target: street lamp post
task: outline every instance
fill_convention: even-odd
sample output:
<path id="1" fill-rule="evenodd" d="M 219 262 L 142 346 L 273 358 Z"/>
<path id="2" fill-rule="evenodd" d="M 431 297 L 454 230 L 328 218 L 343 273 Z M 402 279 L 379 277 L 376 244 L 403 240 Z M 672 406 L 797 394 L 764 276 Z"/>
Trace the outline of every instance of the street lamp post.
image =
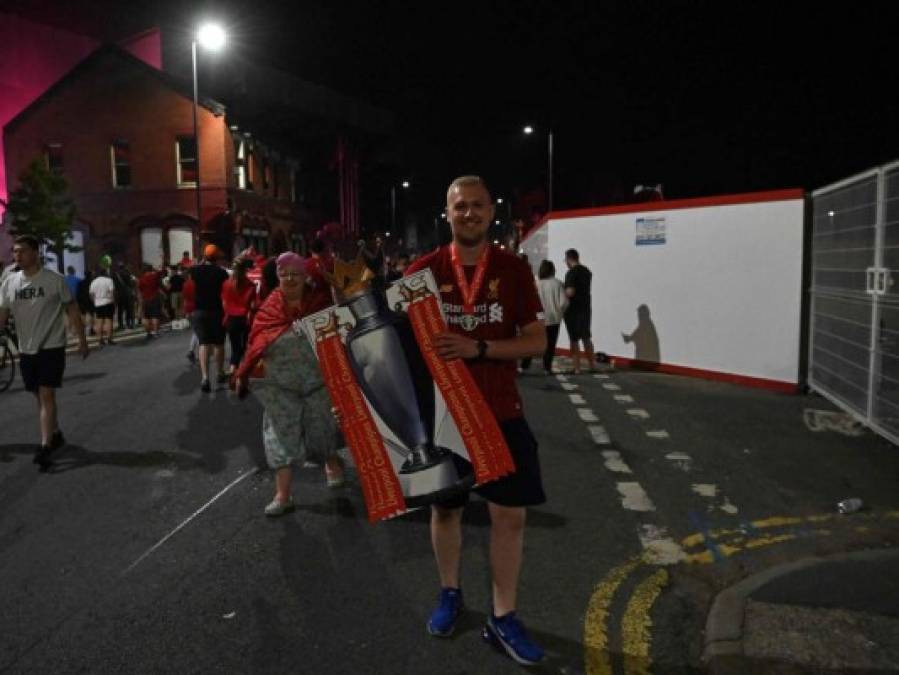
<path id="1" fill-rule="evenodd" d="M 396 185 L 395 183 L 391 185 L 391 231 L 396 231 Z M 410 187 L 410 183 L 407 179 L 401 182 L 402 189 L 407 189 Z"/>
<path id="2" fill-rule="evenodd" d="M 547 211 L 550 212 L 553 210 L 553 132 L 551 128 L 548 131 L 548 183 L 547 206 Z M 529 135 L 534 132 L 534 128 L 528 125 L 523 128 L 523 134 Z"/>
<path id="3" fill-rule="evenodd" d="M 224 30 L 217 24 L 208 23 L 201 26 L 191 44 L 193 91 L 193 126 L 195 147 L 196 195 L 196 207 L 199 232 L 200 238 L 209 233 L 204 229 L 201 206 L 200 141 L 198 118 L 198 86 L 197 63 L 197 47 L 198 43 L 205 48 L 211 51 L 216 51 L 224 45 L 225 39 Z"/>

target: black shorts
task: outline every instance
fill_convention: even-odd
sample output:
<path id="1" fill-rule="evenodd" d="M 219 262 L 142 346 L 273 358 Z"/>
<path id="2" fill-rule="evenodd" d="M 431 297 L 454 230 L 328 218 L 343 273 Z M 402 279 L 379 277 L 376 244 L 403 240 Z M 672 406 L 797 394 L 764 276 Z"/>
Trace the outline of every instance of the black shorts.
<path id="1" fill-rule="evenodd" d="M 196 310 L 192 316 L 192 322 L 193 328 L 201 345 L 224 345 L 226 332 L 223 323 L 223 313 L 219 312 L 203 310 Z"/>
<path id="2" fill-rule="evenodd" d="M 591 308 L 567 312 L 563 317 L 566 329 L 570 340 L 589 340 L 591 337 Z"/>
<path id="3" fill-rule="evenodd" d="M 487 501 L 501 506 L 514 507 L 535 506 L 545 502 L 546 498 L 543 488 L 538 453 L 538 445 L 524 417 L 499 422 L 499 425 L 509 448 L 516 467 L 515 473 L 495 481 L 473 488 L 473 491 Z M 469 492 L 437 503 L 439 507 L 447 509 L 461 508 L 468 502 Z"/>
<path id="4" fill-rule="evenodd" d="M 157 295 L 156 297 L 150 300 L 143 300 L 142 306 L 143 308 L 143 319 L 161 319 L 162 315 L 162 306 L 161 297 Z"/>
<path id="5" fill-rule="evenodd" d="M 95 312 L 96 317 L 102 319 L 112 319 L 114 316 L 115 308 L 115 304 L 108 304 L 102 306 L 96 307 Z"/>
<path id="6" fill-rule="evenodd" d="M 22 354 L 20 358 L 20 367 L 26 391 L 37 392 L 39 387 L 46 387 L 57 388 L 61 387 L 66 360 L 64 347 L 39 350 L 38 354 Z"/>

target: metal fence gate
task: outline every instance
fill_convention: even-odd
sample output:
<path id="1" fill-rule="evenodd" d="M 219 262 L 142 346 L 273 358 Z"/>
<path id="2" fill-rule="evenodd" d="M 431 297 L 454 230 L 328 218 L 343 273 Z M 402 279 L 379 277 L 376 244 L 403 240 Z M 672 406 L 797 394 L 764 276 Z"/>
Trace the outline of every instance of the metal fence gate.
<path id="1" fill-rule="evenodd" d="M 809 386 L 893 442 L 899 444 L 899 283 L 899 189 L 899 166 L 898 162 L 847 179 L 813 192 L 811 311 L 809 350 Z"/>

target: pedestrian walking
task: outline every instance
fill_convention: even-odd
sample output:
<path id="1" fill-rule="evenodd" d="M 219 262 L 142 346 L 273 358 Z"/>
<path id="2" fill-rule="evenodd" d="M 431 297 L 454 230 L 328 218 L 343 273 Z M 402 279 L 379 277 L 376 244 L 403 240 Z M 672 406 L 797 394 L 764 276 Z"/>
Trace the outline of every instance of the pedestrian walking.
<path id="1" fill-rule="evenodd" d="M 79 309 L 62 275 L 54 271 L 40 267 L 40 242 L 36 237 L 26 235 L 15 238 L 13 249 L 14 260 L 20 270 L 7 276 L 0 286 L 0 330 L 5 329 L 10 314 L 15 321 L 20 355 L 20 368 L 25 389 L 36 396 L 40 434 L 40 445 L 35 453 L 34 462 L 45 472 L 51 464 L 51 453 L 65 445 L 65 439 L 58 422 L 58 412 L 55 390 L 61 386 L 65 365 L 66 330 L 63 315 L 67 315 L 77 335 L 80 355 L 86 359 L 89 350 Z"/>
<path id="2" fill-rule="evenodd" d="M 233 275 L 222 284 L 221 296 L 226 325 L 226 331 L 228 335 L 231 349 L 229 375 L 233 373 L 243 358 L 249 336 L 249 318 L 254 307 L 256 296 L 256 286 L 247 278 L 247 272 L 252 261 L 242 258 L 237 258 L 232 267 Z"/>
<path id="3" fill-rule="evenodd" d="M 228 376 L 224 370 L 224 344 L 225 338 L 224 315 L 221 295 L 223 283 L 228 279 L 228 273 L 218 264 L 225 258 L 215 244 L 208 244 L 204 249 L 204 256 L 201 262 L 191 267 L 190 274 L 194 282 L 195 308 L 193 314 L 193 326 L 199 342 L 199 357 L 201 373 L 201 392 L 211 392 L 209 373 L 210 350 L 216 362 L 218 383 L 228 382 Z"/>
<path id="4" fill-rule="evenodd" d="M 443 360 L 463 359 L 500 426 L 515 463 L 516 473 L 474 489 L 487 501 L 490 515 L 490 566 L 492 574 L 492 607 L 482 634 L 485 640 L 501 649 L 520 664 L 531 665 L 543 660 L 544 650 L 528 636 L 516 614 L 518 580 L 522 563 L 526 508 L 545 501 L 535 439 L 524 419 L 521 400 L 515 382 L 517 360 L 544 353 L 546 342 L 542 310 L 530 267 L 515 255 L 487 242 L 487 231 L 494 218 L 495 207 L 485 182 L 477 176 L 463 176 L 452 181 L 447 192 L 447 212 L 452 232 L 452 242 L 413 262 L 407 270 L 407 275 L 429 267 L 434 274 L 450 330 L 435 337 L 434 350 Z M 469 496 L 465 495 L 436 504 L 431 508 L 431 537 L 441 583 L 439 603 L 430 616 L 426 628 L 432 636 L 450 636 L 464 607 L 459 572 L 462 549 L 462 513 Z"/>
<path id="5" fill-rule="evenodd" d="M 292 494 L 293 466 L 310 456 L 324 461 L 328 486 L 338 487 L 344 483 L 344 470 L 337 451 L 339 437 L 336 421 L 331 412 L 330 398 L 323 381 L 316 357 L 307 339 L 293 330 L 293 322 L 311 313 L 312 298 L 305 274 L 305 260 L 295 253 L 287 252 L 277 258 L 279 285 L 267 298 L 257 312 L 252 326 L 248 350 L 231 380 L 241 399 L 247 394 L 249 377 L 263 360 L 265 377 L 253 380 L 259 384 L 253 388 L 264 407 L 263 420 L 263 443 L 268 464 L 275 472 L 275 496 L 263 511 L 266 515 L 274 518 L 295 509 Z"/>
<path id="6" fill-rule="evenodd" d="M 591 334 L 592 311 L 591 306 L 591 290 L 592 272 L 585 266 L 580 263 L 578 250 L 572 248 L 566 251 L 565 260 L 568 270 L 565 277 L 564 288 L 570 302 L 564 314 L 564 321 L 569 338 L 574 374 L 580 374 L 581 370 L 580 362 L 581 344 L 587 361 L 587 369 L 591 371 L 595 370 L 595 357 Z"/>
<path id="7" fill-rule="evenodd" d="M 82 323 L 87 329 L 90 335 L 94 335 L 94 307 L 93 302 L 90 296 L 90 286 L 93 280 L 93 275 L 90 270 L 86 270 L 84 276 L 78 284 L 76 300 L 82 319 Z"/>
<path id="8" fill-rule="evenodd" d="M 548 375 L 552 375 L 552 368 L 561 322 L 569 301 L 563 283 L 555 277 L 555 266 L 550 260 L 543 260 L 539 266 L 538 273 L 537 290 L 543 309 L 547 343 L 543 358 L 544 372 Z"/>
<path id="9" fill-rule="evenodd" d="M 73 298 L 77 296 L 78 286 L 83 279 L 77 275 L 74 267 L 70 265 L 67 268 L 67 273 L 65 277 L 65 281 L 70 293 Z"/>
<path id="10" fill-rule="evenodd" d="M 172 312 L 172 320 L 180 320 L 183 316 L 183 290 L 184 282 L 183 269 L 178 266 L 172 265 L 170 268 L 170 273 L 167 279 L 166 288 L 168 292 L 169 302 Z"/>
<path id="11" fill-rule="evenodd" d="M 115 288 L 116 326 L 117 330 L 125 330 L 125 328 L 134 328 L 134 295 L 135 281 L 133 276 L 124 263 L 120 262 L 112 274 L 112 283 Z"/>
<path id="12" fill-rule="evenodd" d="M 162 316 L 161 274 L 149 264 L 144 263 L 143 272 L 139 278 L 137 283 L 141 305 L 141 313 L 147 341 L 158 336 L 160 320 Z"/>
<path id="13" fill-rule="evenodd" d="M 98 343 L 101 347 L 105 344 L 113 344 L 113 319 L 115 312 L 115 292 L 114 283 L 106 269 L 101 268 L 91 283 L 89 293 L 95 309 L 95 331 L 98 336 Z"/>

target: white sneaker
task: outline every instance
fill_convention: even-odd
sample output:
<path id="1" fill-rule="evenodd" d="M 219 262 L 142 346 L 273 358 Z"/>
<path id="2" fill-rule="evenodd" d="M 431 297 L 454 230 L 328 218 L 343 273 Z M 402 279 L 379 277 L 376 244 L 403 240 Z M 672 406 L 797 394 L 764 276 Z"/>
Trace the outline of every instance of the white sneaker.
<path id="1" fill-rule="evenodd" d="M 283 515 L 288 512 L 295 510 L 295 505 L 291 497 L 285 502 L 281 502 L 276 498 L 272 500 L 272 502 L 267 505 L 264 510 L 265 515 L 271 517 L 277 517 Z"/>

